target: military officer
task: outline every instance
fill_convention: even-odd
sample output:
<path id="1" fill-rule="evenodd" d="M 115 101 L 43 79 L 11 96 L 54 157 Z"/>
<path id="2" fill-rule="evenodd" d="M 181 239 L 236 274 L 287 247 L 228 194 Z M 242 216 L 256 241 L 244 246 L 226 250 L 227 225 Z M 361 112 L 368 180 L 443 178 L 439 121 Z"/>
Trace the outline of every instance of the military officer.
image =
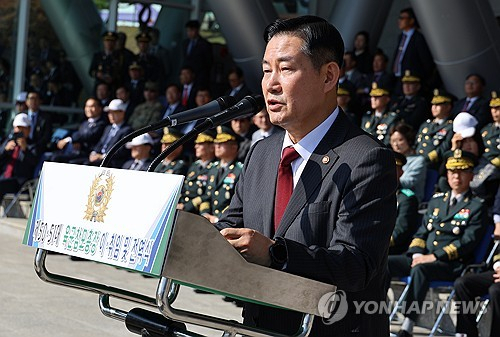
<path id="1" fill-rule="evenodd" d="M 406 70 L 404 75 L 402 78 L 402 87 L 404 95 L 400 96 L 392 106 L 390 110 L 399 114 L 400 118 L 413 127 L 414 130 L 418 130 L 423 122 L 430 116 L 429 105 L 425 98 L 420 95 L 421 84 L 420 83 L 420 78 L 409 70 Z"/>
<path id="2" fill-rule="evenodd" d="M 243 167 L 243 164 L 237 160 L 238 154 L 238 147 L 239 137 L 230 127 L 222 126 L 217 127 L 217 135 L 214 141 L 215 145 L 215 155 L 218 159 L 211 168 L 208 173 L 208 181 L 206 193 L 202 198 L 202 202 L 199 208 L 199 213 L 208 219 L 213 223 L 217 223 L 223 211 L 229 206 L 232 196 L 235 191 L 235 187 Z"/>
<path id="3" fill-rule="evenodd" d="M 435 89 L 433 97 L 431 101 L 432 106 L 431 109 L 433 119 L 426 120 L 421 126 L 417 134 L 416 141 L 416 153 L 425 157 L 428 167 L 434 169 L 438 169 L 442 160 L 444 153 L 451 149 L 451 140 L 453 136 L 453 120 L 450 118 L 453 105 L 454 97 L 443 90 Z"/>
<path id="4" fill-rule="evenodd" d="M 396 224 L 390 239 L 389 254 L 391 255 L 396 254 L 400 254 L 406 251 L 413 235 L 416 231 L 418 227 L 418 200 L 414 192 L 410 189 L 403 189 L 399 188 L 397 192 L 397 213 Z M 403 167 L 406 163 L 406 159 L 405 155 L 394 151 L 398 180 L 403 173 Z"/>
<path id="5" fill-rule="evenodd" d="M 94 54 L 91 63 L 89 71 L 90 76 L 95 79 L 95 88 L 100 83 L 107 83 L 114 90 L 117 84 L 122 81 L 121 75 L 123 71 L 121 68 L 118 52 L 115 50 L 115 46 L 118 36 L 116 32 L 108 31 L 102 35 L 104 49 Z"/>
<path id="6" fill-rule="evenodd" d="M 492 97 L 490 101 L 490 108 L 493 122 L 486 125 L 481 131 L 482 140 L 484 145 L 484 151 L 479 160 L 479 163 L 475 170 L 475 174 L 472 182 L 471 187 L 475 194 L 485 199 L 488 206 L 491 206 L 498 188 L 500 179 L 500 98 L 498 97 L 496 92 L 492 92 Z"/>
<path id="7" fill-rule="evenodd" d="M 469 186 L 473 176 L 473 169 L 476 159 L 473 154 L 459 149 L 446 154 L 447 179 L 452 191 L 435 194 L 430 201 L 421 226 L 415 235 L 406 254 L 397 256 L 389 256 L 388 264 L 390 277 L 411 275 L 410 289 L 407 295 L 403 309 L 404 320 L 398 336 L 411 336 L 414 324 L 420 311 L 414 309 L 421 309 L 429 286 L 429 282 L 435 280 L 452 281 L 459 276 L 465 265 L 472 261 L 474 250 L 483 237 L 485 228 L 484 224 L 486 212 L 482 200 L 472 194 Z"/>
<path id="8" fill-rule="evenodd" d="M 372 111 L 367 111 L 363 117 L 361 123 L 362 129 L 376 137 L 379 140 L 388 145 L 390 140 L 389 132 L 390 128 L 398 122 L 400 118 L 397 113 L 388 111 L 388 107 L 390 100 L 390 92 L 386 89 L 379 87 L 376 82 L 372 82 L 372 89 L 370 92 L 370 99 Z"/>
<path id="9" fill-rule="evenodd" d="M 205 194 L 208 181 L 208 173 L 216 161 L 215 154 L 214 140 L 216 131 L 208 130 L 199 134 L 195 141 L 195 155 L 197 159 L 189 168 L 184 183 L 181 197 L 177 208 L 194 213 L 198 213 L 200 205 L 202 201 L 202 196 Z"/>
<path id="10" fill-rule="evenodd" d="M 182 145 L 177 148 L 170 154 L 159 164 L 155 170 L 155 172 L 161 172 L 165 173 L 174 174 L 185 175 L 187 171 L 188 165 L 181 157 L 183 147 Z M 184 135 L 176 129 L 171 127 L 164 127 L 164 134 L 161 140 L 162 145 L 161 150 L 162 152 L 166 150 L 170 145 Z"/>

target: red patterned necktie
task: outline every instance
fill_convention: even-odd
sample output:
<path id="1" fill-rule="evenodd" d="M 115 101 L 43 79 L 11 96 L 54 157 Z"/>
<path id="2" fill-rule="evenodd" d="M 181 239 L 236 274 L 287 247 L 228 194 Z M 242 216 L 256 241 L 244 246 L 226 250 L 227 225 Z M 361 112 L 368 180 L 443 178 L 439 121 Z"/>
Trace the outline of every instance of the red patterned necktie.
<path id="1" fill-rule="evenodd" d="M 293 191 L 293 177 L 291 163 L 300 156 L 292 146 L 286 147 L 283 151 L 282 157 L 279 165 L 276 192 L 275 198 L 274 219 L 274 225 L 275 233 L 279 225 L 290 198 Z"/>
<path id="2" fill-rule="evenodd" d="M 184 86 L 183 94 L 182 98 L 182 102 L 181 102 L 183 106 L 186 106 L 188 101 L 189 96 L 188 91 L 188 86 Z"/>
<path id="3" fill-rule="evenodd" d="M 19 157 L 20 147 L 21 146 L 16 146 L 13 151 L 12 154 L 11 159 L 7 165 L 3 175 L 4 178 L 11 178 L 13 174 L 14 167 L 18 157 Z"/>

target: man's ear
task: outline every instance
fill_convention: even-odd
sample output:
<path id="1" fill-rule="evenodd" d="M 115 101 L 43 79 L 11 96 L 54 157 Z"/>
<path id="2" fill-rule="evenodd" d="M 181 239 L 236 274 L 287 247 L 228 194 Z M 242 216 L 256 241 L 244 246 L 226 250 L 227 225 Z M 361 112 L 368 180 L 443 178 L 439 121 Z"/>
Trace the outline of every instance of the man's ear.
<path id="1" fill-rule="evenodd" d="M 332 90 L 336 90 L 340 72 L 339 65 L 335 62 L 328 62 L 324 67 L 324 84 L 325 82 L 324 88 L 325 92 L 331 91 Z"/>

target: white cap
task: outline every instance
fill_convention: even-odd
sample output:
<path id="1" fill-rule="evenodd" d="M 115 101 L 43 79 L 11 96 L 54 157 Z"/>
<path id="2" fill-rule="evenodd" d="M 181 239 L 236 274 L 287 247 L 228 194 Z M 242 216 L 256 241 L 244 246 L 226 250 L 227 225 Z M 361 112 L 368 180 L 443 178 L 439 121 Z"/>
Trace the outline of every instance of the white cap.
<path id="1" fill-rule="evenodd" d="M 453 132 L 461 134 L 462 138 L 467 138 L 472 136 L 475 134 L 476 128 L 475 128 L 478 123 L 477 119 L 468 112 L 462 112 L 457 115 L 453 121 Z"/>
<path id="2" fill-rule="evenodd" d="M 147 144 L 153 145 L 153 141 L 152 137 L 148 134 L 146 133 L 133 138 L 131 142 L 126 143 L 126 148 L 130 149 L 133 146 L 135 146 Z"/>
<path id="3" fill-rule="evenodd" d="M 13 127 L 30 127 L 31 125 L 31 121 L 30 119 L 26 113 L 21 113 L 16 115 L 13 121 Z"/>
<path id="4" fill-rule="evenodd" d="M 16 98 L 16 102 L 26 102 L 27 96 L 27 92 L 25 92 L 23 91 L 18 94 Z"/>
<path id="5" fill-rule="evenodd" d="M 126 105 L 122 100 L 118 99 L 113 99 L 109 104 L 109 105 L 104 108 L 104 111 L 108 112 L 109 111 L 116 111 L 120 110 L 121 111 L 125 111 L 127 106 Z"/>

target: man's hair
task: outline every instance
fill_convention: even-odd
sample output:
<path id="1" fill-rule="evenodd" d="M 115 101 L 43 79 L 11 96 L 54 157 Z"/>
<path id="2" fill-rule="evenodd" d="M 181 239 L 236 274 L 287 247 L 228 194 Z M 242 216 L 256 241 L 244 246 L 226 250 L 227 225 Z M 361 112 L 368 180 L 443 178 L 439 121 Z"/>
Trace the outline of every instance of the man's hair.
<path id="1" fill-rule="evenodd" d="M 386 55 L 382 49 L 378 48 L 375 52 L 373 56 L 375 57 L 376 56 L 381 56 L 386 64 L 389 60 L 387 55 Z"/>
<path id="2" fill-rule="evenodd" d="M 483 86 L 487 85 L 486 84 L 486 80 L 479 74 L 477 73 L 471 73 L 466 76 L 466 80 L 470 79 L 472 77 L 477 77 L 482 85 Z"/>
<path id="3" fill-rule="evenodd" d="M 336 62 L 341 68 L 343 63 L 344 47 L 344 42 L 338 30 L 331 24 L 325 20 L 319 17 L 306 15 L 285 20 L 279 19 L 267 26 L 264 32 L 264 38 L 267 44 L 274 36 L 282 34 L 295 36 L 303 40 L 302 51 L 305 55 L 309 56 L 315 69 L 318 70 L 325 64 L 329 62 Z"/>

